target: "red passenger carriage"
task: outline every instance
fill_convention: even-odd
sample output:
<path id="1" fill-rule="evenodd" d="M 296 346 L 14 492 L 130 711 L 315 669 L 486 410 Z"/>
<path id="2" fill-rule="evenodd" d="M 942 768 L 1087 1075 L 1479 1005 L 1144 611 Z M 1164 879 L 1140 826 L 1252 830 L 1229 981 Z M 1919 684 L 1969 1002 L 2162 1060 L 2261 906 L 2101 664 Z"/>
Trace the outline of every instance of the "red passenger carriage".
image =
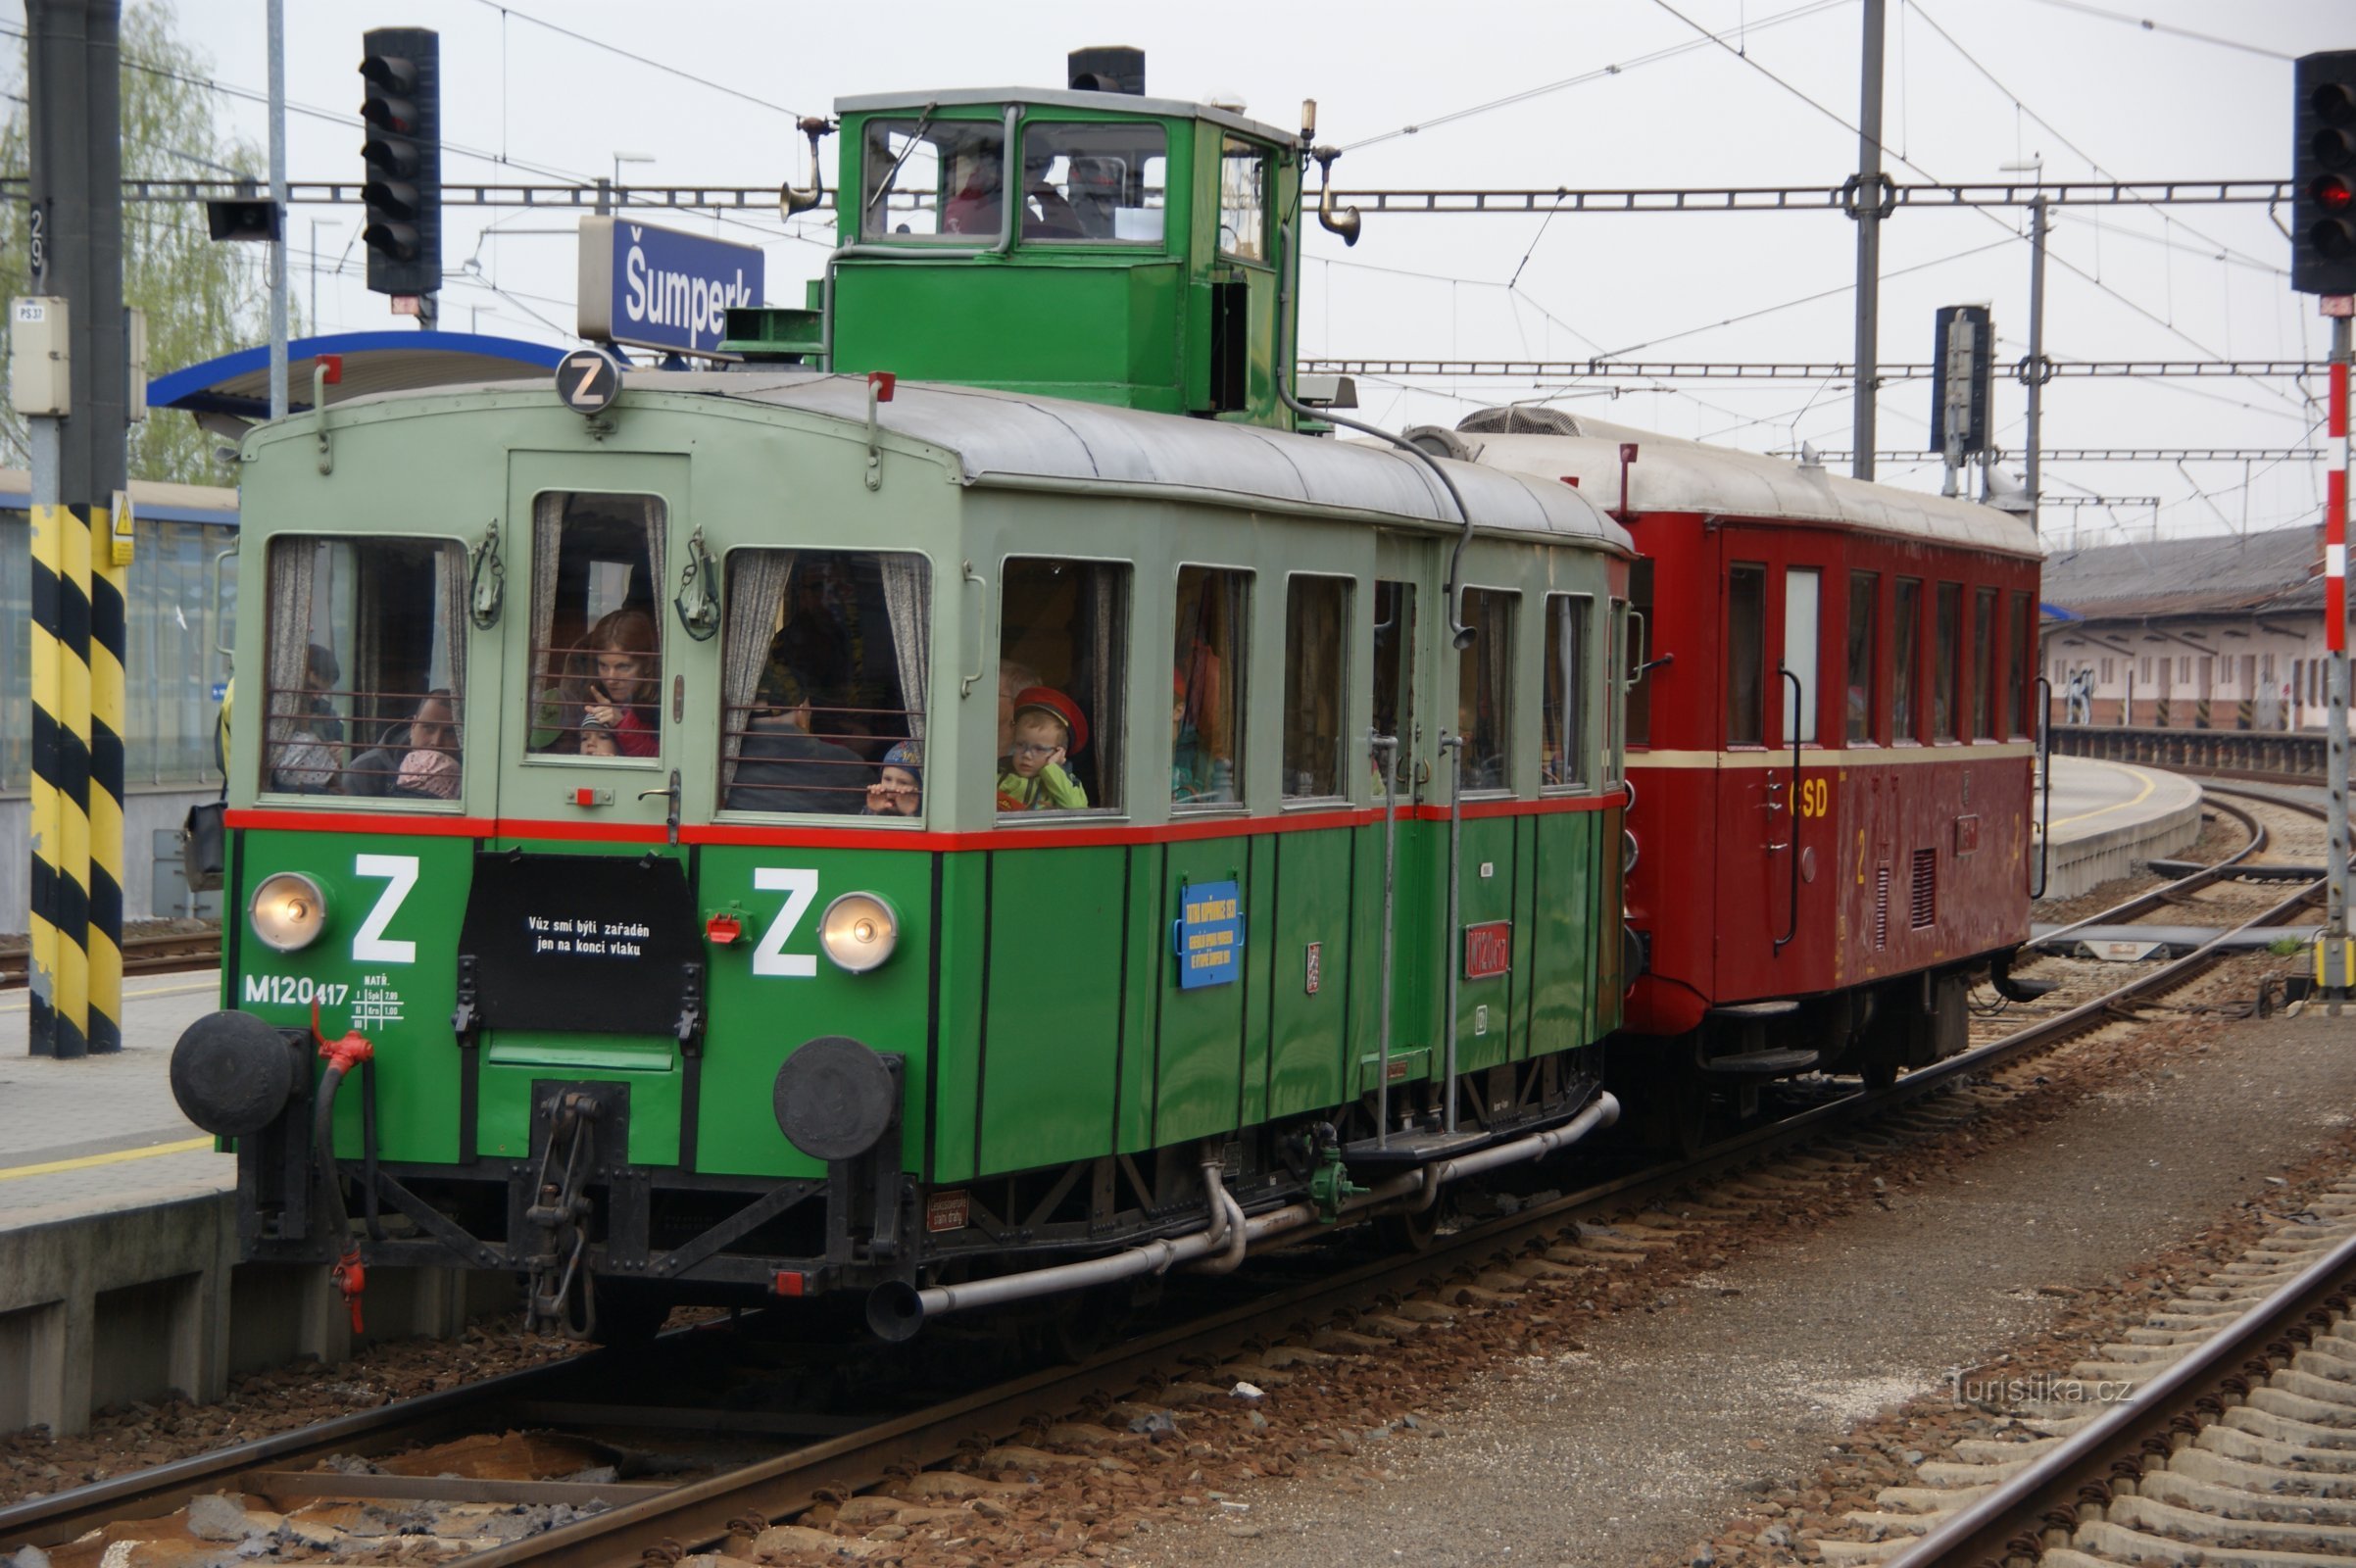
<path id="1" fill-rule="evenodd" d="M 1627 521 L 1640 552 L 1630 595 L 1646 630 L 1636 651 L 1647 665 L 1628 691 L 1629 827 L 1638 851 L 1627 888 L 1630 923 L 1646 952 L 1626 1007 L 1627 1031 L 1659 1045 L 1637 1058 L 1684 1084 L 1688 1125 L 1697 1121 L 1702 1083 L 1746 1092 L 1770 1077 L 1810 1070 L 1852 1071 L 1880 1081 L 1963 1049 L 1966 990 L 2027 939 L 2033 825 L 2036 599 L 2041 551 L 2028 519 L 1993 508 L 1832 476 L 1824 468 L 1699 445 L 1544 410 L 1510 409 L 1477 415 L 1442 437 L 1478 462 L 1569 482 Z"/>

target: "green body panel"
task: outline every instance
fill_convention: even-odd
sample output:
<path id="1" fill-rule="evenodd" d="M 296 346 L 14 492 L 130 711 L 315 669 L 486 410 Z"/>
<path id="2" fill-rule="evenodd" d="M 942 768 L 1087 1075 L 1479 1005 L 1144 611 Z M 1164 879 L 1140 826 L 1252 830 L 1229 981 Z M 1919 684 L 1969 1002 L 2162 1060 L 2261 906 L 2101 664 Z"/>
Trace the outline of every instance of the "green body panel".
<path id="1" fill-rule="evenodd" d="M 1124 848 L 1110 847 L 999 852 L 991 856 L 988 966 L 980 1092 L 973 1106 L 982 1170 L 1017 1170 L 1108 1152 L 1121 1040 Z"/>
<path id="2" fill-rule="evenodd" d="M 745 932 L 732 944 L 708 950 L 707 998 L 715 1024 L 707 1045 L 702 1072 L 697 1169 L 712 1175 L 823 1176 L 825 1165 L 795 1151 L 784 1139 L 774 1115 L 772 1088 L 780 1065 L 799 1047 L 821 1036 L 844 1035 L 903 1059 L 903 1167 L 920 1171 L 929 1082 L 933 856 L 928 853 L 713 845 L 701 849 L 697 896 L 702 912 L 742 907 Z M 815 938 L 819 917 L 832 899 L 854 890 L 878 895 L 895 910 L 900 933 L 893 958 L 869 974 L 850 974 L 822 959 Z M 813 870 L 816 890 L 781 934 L 792 895 L 756 886 L 756 872 L 765 866 Z M 807 974 L 761 974 L 756 967 L 806 960 Z"/>
<path id="3" fill-rule="evenodd" d="M 1125 912 L 1127 978 L 1123 993 L 1114 1145 L 1115 1152 L 1132 1153 L 1150 1150 L 1154 1144 L 1154 1029 L 1158 1019 L 1160 987 L 1176 984 L 1167 971 L 1167 920 L 1163 917 L 1160 876 L 1164 851 L 1154 844 L 1128 847 Z"/>
<path id="4" fill-rule="evenodd" d="M 1252 991 L 1252 956 L 1266 937 L 1247 916 L 1243 977 L 1236 982 L 1186 991 L 1180 987 L 1170 948 L 1170 926 L 1179 916 L 1184 888 L 1193 883 L 1236 880 L 1249 912 L 1255 891 L 1252 862 L 1259 841 L 1238 838 L 1168 845 L 1164 853 L 1156 932 L 1158 1009 L 1154 1054 L 1153 1144 L 1164 1145 L 1230 1132 L 1238 1123 L 1243 1088 L 1247 1010 Z"/>
<path id="5" fill-rule="evenodd" d="M 680 1110 L 683 1076 L 675 1067 L 666 1071 L 636 1071 L 503 1062 L 486 1058 L 481 1071 L 479 1088 L 478 1153 L 487 1158 L 518 1158 L 535 1153 L 530 1138 L 535 1083 L 616 1082 L 629 1086 L 628 1157 L 632 1163 L 656 1168 L 679 1164 Z"/>
<path id="6" fill-rule="evenodd" d="M 1512 923 L 1513 962 L 1517 967 L 1525 961 L 1527 929 L 1516 919 L 1517 835 L 1530 821 L 1520 817 L 1493 817 L 1462 822 L 1459 872 L 1459 914 L 1465 927 L 1497 920 Z M 1513 970 L 1484 979 L 1463 979 L 1464 956 L 1461 946 L 1448 956 L 1458 972 L 1457 1018 L 1459 1071 L 1477 1070 L 1512 1059 L 1519 1021 L 1513 1007 Z"/>
<path id="7" fill-rule="evenodd" d="M 981 1078 L 981 1010 L 986 957 L 992 945 L 989 923 L 989 857 L 980 853 L 942 856 L 938 991 L 940 1019 L 932 1084 L 930 1176 L 937 1182 L 966 1181 L 976 1174 L 978 1125 L 974 1113 Z"/>
<path id="8" fill-rule="evenodd" d="M 459 1051 L 450 1028 L 456 982 L 447 950 L 462 918 L 471 866 L 471 845 L 444 838 L 255 831 L 242 834 L 240 898 L 277 871 L 301 872 L 319 886 L 327 907 L 327 919 L 318 939 L 301 951 L 277 954 L 242 930 L 224 978 L 225 1003 L 284 1028 L 309 1028 L 317 999 L 319 1030 L 331 1041 L 357 1026 L 375 1046 L 378 1084 L 380 1158 L 446 1163 L 458 1157 Z M 338 1152 L 361 1154 L 361 1095 L 342 1092 L 335 1106 Z M 410 946 L 412 956 L 367 956 L 361 928 L 377 913 L 388 915 L 374 942 Z M 404 863 L 417 878 L 404 892 L 396 876 L 361 875 L 356 866 L 369 856 Z"/>
<path id="9" fill-rule="evenodd" d="M 1367 1015 L 1352 1004 L 1360 961 L 1354 946 L 1365 925 L 1353 918 L 1357 890 L 1355 866 L 1369 832 L 1335 829 L 1279 834 L 1271 839 L 1277 865 L 1273 898 L 1277 909 L 1259 946 L 1273 970 L 1268 988 L 1269 1043 L 1264 1076 L 1247 1104 L 1248 1117 L 1297 1115 L 1336 1104 L 1349 1098 L 1345 1088 L 1349 1024 Z M 1307 991 L 1308 945 L 1318 945 L 1318 991 Z"/>
<path id="10" fill-rule="evenodd" d="M 1530 987 L 1526 1004 L 1528 1054 L 1542 1054 L 1586 1042 L 1593 1010 L 1594 957 L 1590 944 L 1595 922 L 1580 917 L 1594 896 L 1594 844 L 1604 813 L 1579 810 L 1536 818 L 1528 900 Z"/>
<path id="11" fill-rule="evenodd" d="M 1174 413 L 1184 411 L 1178 380 L 1181 268 L 1169 259 L 1080 266 L 1065 258 L 1017 265 L 1001 259 L 943 259 L 862 266 L 845 263 L 838 277 L 835 366 L 851 372 L 884 368 L 914 379 L 942 380 Z"/>

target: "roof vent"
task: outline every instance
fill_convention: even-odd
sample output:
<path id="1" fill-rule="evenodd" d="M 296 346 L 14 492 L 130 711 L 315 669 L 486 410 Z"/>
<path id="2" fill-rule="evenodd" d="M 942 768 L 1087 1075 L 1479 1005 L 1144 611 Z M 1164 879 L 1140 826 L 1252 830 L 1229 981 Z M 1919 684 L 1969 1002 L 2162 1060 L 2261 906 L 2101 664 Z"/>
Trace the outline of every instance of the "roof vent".
<path id="1" fill-rule="evenodd" d="M 1067 80 L 1070 90 L 1118 93 L 1141 96 L 1145 94 L 1145 55 L 1141 49 L 1127 46 L 1092 46 L 1071 51 L 1067 57 Z"/>

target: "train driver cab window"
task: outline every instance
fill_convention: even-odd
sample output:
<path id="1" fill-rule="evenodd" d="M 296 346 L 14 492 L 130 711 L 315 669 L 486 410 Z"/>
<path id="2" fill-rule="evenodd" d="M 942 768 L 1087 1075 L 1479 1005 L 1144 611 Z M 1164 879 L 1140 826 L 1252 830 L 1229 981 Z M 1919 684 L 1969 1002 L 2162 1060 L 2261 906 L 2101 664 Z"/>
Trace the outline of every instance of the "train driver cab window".
<path id="1" fill-rule="evenodd" d="M 1462 788 L 1467 791 L 1500 791 L 1512 789 L 1511 737 L 1512 669 L 1515 657 L 1515 611 L 1518 595 L 1505 591 L 1472 588 L 1463 590 L 1463 621 L 1474 633 L 1473 643 L 1459 653 L 1457 732 L 1463 742 L 1460 758 Z"/>
<path id="2" fill-rule="evenodd" d="M 1587 596 L 1557 594 L 1546 597 L 1546 655 L 1542 690 L 1541 785 L 1547 789 L 1589 783 L 1587 718 L 1593 599 Z"/>
<path id="3" fill-rule="evenodd" d="M 1245 684 L 1251 573 L 1232 569 L 1185 565 L 1178 576 L 1172 671 L 1170 800 L 1174 809 L 1234 805 L 1244 801 Z"/>
<path id="4" fill-rule="evenodd" d="M 1920 645 L 1922 582 L 1902 577 L 1895 582 L 1892 636 L 1892 741 L 1897 744 L 1914 744 L 1920 741 Z"/>
<path id="5" fill-rule="evenodd" d="M 1082 124 L 1033 122 L 1022 127 L 1023 181 L 1021 237 L 1025 242 L 1159 243 L 1163 237 L 1167 165 L 1165 128 L 1156 123 Z"/>
<path id="6" fill-rule="evenodd" d="M 1352 583 L 1348 578 L 1297 575 L 1287 585 L 1287 604 L 1282 774 L 1285 799 L 1332 799 L 1345 793 L 1346 666 L 1351 623 L 1350 612 Z"/>
<path id="7" fill-rule="evenodd" d="M 737 550 L 728 556 L 722 669 L 721 798 L 728 810 L 914 818 L 924 812 L 925 719 L 930 649 L 929 566 L 923 557 L 906 553 L 802 550 Z"/>
<path id="8" fill-rule="evenodd" d="M 468 579 L 466 552 L 455 542 L 376 538 L 281 537 L 271 542 L 268 559 L 269 651 L 265 687 L 261 788 L 266 792 L 449 803 L 460 800 L 463 775 Z"/>
<path id="9" fill-rule="evenodd" d="M 1412 789 L 1415 738 L 1414 669 L 1416 599 L 1413 583 L 1383 579 L 1376 584 L 1372 680 L 1374 733 L 1397 738 L 1394 787 L 1402 798 Z M 1374 797 L 1379 801 L 1385 794 L 1379 760 L 1370 754 L 1368 763 Z"/>
<path id="10" fill-rule="evenodd" d="M 1936 586 L 1934 641 L 1934 678 L 1932 698 L 1933 740 L 1951 741 L 1957 740 L 1961 696 L 1958 641 L 1961 630 L 1961 584 L 1942 581 Z"/>
<path id="11" fill-rule="evenodd" d="M 1818 739 L 1821 571 L 1795 566 L 1785 571 L 1785 612 L 1783 660 L 1778 675 L 1782 706 L 1781 743 L 1788 746 L 1795 740 L 1813 745 Z M 1783 678 L 1785 670 L 1797 680 Z"/>
<path id="12" fill-rule="evenodd" d="M 1223 255 L 1253 262 L 1268 261 L 1268 210 L 1270 205 L 1271 156 L 1267 148 L 1229 134 L 1222 143 L 1217 248 Z"/>
<path id="13" fill-rule="evenodd" d="M 1853 570 L 1849 575 L 1846 647 L 1845 738 L 1849 745 L 1873 745 L 1877 740 L 1876 712 L 1877 689 L 1875 662 L 1878 650 L 1879 573 Z"/>
<path id="14" fill-rule="evenodd" d="M 1727 742 L 1729 746 L 1764 746 L 1765 604 L 1766 566 L 1758 564 L 1736 564 L 1729 567 L 1727 598 Z"/>
<path id="15" fill-rule="evenodd" d="M 1002 820 L 1020 814 L 1121 809 L 1126 725 L 1123 709 L 1131 569 L 1124 564 L 1050 559 L 1007 559 L 1004 568 L 995 763 L 996 805 Z"/>
<path id="16" fill-rule="evenodd" d="M 1995 638 L 1995 617 L 1997 590 L 1988 586 L 1976 589 L 1972 629 L 1973 715 L 1972 735 L 1976 739 L 1994 739 L 1996 715 L 1994 702 L 1999 651 Z"/>
<path id="17" fill-rule="evenodd" d="M 533 756 L 651 762 L 661 755 L 663 612 L 659 605 L 666 510 L 662 500 L 645 494 L 543 493 L 534 502 L 528 750 Z"/>
<path id="18" fill-rule="evenodd" d="M 1002 122 L 926 120 L 879 120 L 867 122 L 861 155 L 862 173 L 860 233 L 865 238 L 991 241 L 1004 232 L 1006 139 Z"/>

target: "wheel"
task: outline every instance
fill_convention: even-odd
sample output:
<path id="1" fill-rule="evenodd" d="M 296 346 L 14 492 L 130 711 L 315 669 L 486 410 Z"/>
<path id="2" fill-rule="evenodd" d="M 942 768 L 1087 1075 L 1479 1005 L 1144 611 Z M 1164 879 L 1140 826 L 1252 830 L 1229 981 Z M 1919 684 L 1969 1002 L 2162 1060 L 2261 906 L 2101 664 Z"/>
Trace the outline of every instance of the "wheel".
<path id="1" fill-rule="evenodd" d="M 1376 1239 L 1386 1252 L 1421 1253 L 1429 1250 L 1437 1233 L 1440 1216 L 1440 1204 L 1436 1202 L 1430 1206 L 1419 1210 L 1389 1213 L 1377 1216 L 1373 1222 Z"/>
<path id="2" fill-rule="evenodd" d="M 1086 1361 L 1112 1340 L 1127 1315 L 1127 1298 L 1118 1285 L 1089 1288 L 1057 1298 L 1043 1315 L 1023 1324 L 1018 1334 L 1025 1360 L 1057 1364 L 1075 1364 Z"/>
<path id="3" fill-rule="evenodd" d="M 1689 1158 L 1696 1155 L 1706 1147 L 1711 1098 L 1709 1088 L 1696 1068 L 1672 1068 L 1668 1075 L 1661 1112 L 1669 1142 L 1679 1154 Z"/>
<path id="4" fill-rule="evenodd" d="M 625 1348 L 643 1347 L 661 1332 L 670 1313 L 672 1303 L 631 1281 L 598 1280 L 594 1282 L 595 1317 L 587 1338 L 607 1348 Z"/>
<path id="5" fill-rule="evenodd" d="M 1867 1090 L 1877 1092 L 1887 1090 L 1894 1084 L 1899 1074 L 1898 1064 L 1894 1059 L 1885 1056 L 1868 1056 L 1861 1065 L 1861 1077 Z"/>

